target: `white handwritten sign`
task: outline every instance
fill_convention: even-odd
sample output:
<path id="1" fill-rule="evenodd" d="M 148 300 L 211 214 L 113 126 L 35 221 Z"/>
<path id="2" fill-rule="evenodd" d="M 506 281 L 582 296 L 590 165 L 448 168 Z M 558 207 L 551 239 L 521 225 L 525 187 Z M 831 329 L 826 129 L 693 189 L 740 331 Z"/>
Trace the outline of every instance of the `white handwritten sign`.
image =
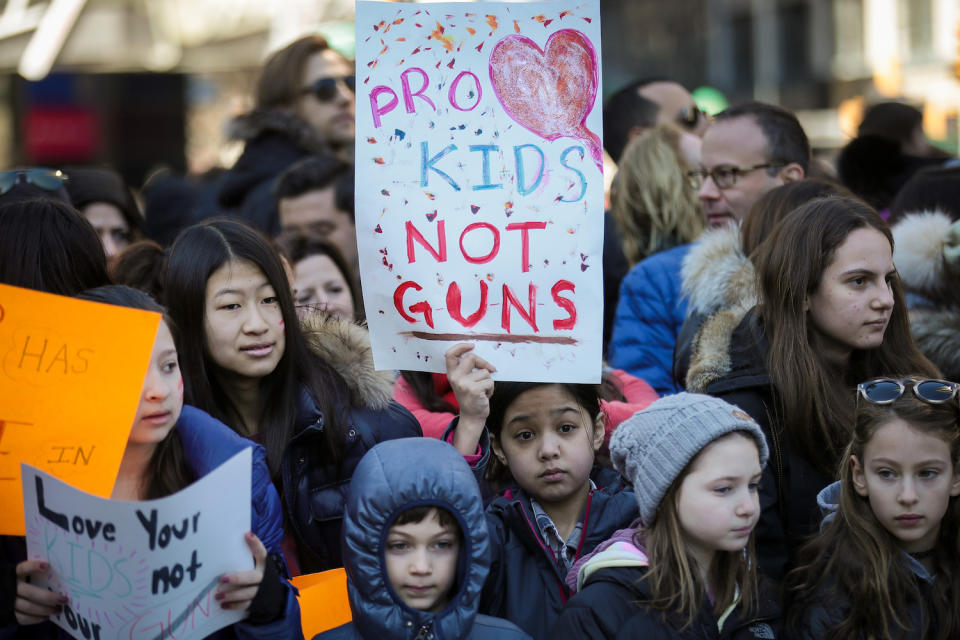
<path id="1" fill-rule="evenodd" d="M 245 617 L 245 612 L 225 611 L 214 598 L 219 578 L 226 573 L 253 569 L 253 559 L 243 537 L 251 525 L 251 450 L 247 448 L 184 490 L 156 501 L 129 502 L 104 499 L 82 492 L 27 464 L 21 465 L 28 557 L 46 559 L 52 568 L 40 584 L 68 596 L 71 601 L 52 620 L 76 638 L 88 640 L 129 639 L 202 638 Z"/>
<path id="2" fill-rule="evenodd" d="M 401 4 L 357 2 L 357 231 L 364 296 L 376 368 L 444 371 L 443 351 L 464 339 L 477 343 L 477 353 L 497 365 L 499 379 L 598 382 L 601 368 L 603 203 L 599 4 L 598 0 L 558 2 Z"/>

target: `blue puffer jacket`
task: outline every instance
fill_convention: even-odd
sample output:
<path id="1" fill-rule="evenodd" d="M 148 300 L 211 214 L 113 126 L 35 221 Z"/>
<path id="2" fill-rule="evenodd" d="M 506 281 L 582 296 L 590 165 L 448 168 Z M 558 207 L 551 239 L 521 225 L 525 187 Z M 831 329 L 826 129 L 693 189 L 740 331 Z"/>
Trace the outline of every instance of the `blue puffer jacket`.
<path id="1" fill-rule="evenodd" d="M 530 638 L 510 622 L 477 614 L 480 596 L 489 568 L 489 540 L 482 501 L 471 471 L 459 453 L 450 445 L 432 438 L 406 438 L 378 444 L 367 453 L 355 470 L 347 500 L 343 532 L 348 591 L 354 621 L 316 636 L 325 640 L 435 639 L 440 640 L 520 640 Z M 385 545 L 391 524 L 405 511 L 425 504 L 443 507 L 456 518 L 463 534 L 454 589 L 450 599 L 440 613 L 415 610 L 404 604 L 391 585 L 384 562 Z"/>
<path id="2" fill-rule="evenodd" d="M 211 472 L 245 448 L 253 446 L 253 459 L 251 485 L 251 530 L 261 540 L 268 552 L 280 554 L 280 544 L 283 537 L 281 501 L 271 481 L 263 447 L 255 444 L 199 409 L 185 405 L 175 428 L 181 440 L 186 462 L 197 478 L 201 478 Z M 284 614 L 273 622 L 257 625 L 242 621 L 208 636 L 217 640 L 239 639 L 252 640 L 284 640 L 302 638 L 302 631 L 299 606 L 293 588 L 286 582 L 286 602 Z M 22 639 L 70 638 L 51 622 L 35 625 L 0 630 L 0 639 Z M 26 558 L 17 558 L 17 562 Z"/>
<path id="3" fill-rule="evenodd" d="M 350 398 L 341 398 L 340 414 L 344 422 L 343 461 L 339 468 L 330 464 L 324 434 L 324 417 L 305 389 L 300 396 L 295 434 L 285 449 L 281 465 L 283 497 L 290 524 L 296 536 L 302 572 L 307 573 L 342 567 L 341 526 L 348 487 L 355 468 L 366 453 L 378 443 L 397 438 L 422 436 L 420 425 L 410 412 L 392 399 L 393 374 L 374 371 L 367 331 L 351 322 L 311 317 L 304 324 L 304 333 L 311 350 L 342 375 L 350 389 Z M 302 546 L 315 556 L 309 558 Z"/>
<path id="4" fill-rule="evenodd" d="M 611 341 L 608 353 L 608 361 L 611 366 L 625 371 L 646 381 L 662 395 L 683 390 L 673 379 L 673 359 L 674 347 L 686 316 L 687 300 L 681 296 L 681 263 L 693 244 L 687 244 L 654 254 L 635 265 L 622 281 Z"/>

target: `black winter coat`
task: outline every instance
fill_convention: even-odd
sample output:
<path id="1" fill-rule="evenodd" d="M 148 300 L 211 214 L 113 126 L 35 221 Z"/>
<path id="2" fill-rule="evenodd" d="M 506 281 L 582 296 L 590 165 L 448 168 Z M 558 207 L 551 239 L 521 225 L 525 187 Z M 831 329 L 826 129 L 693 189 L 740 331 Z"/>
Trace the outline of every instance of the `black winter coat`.
<path id="1" fill-rule="evenodd" d="M 302 572 L 315 572 L 343 566 L 341 547 L 341 528 L 347 491 L 355 468 L 367 451 L 381 441 L 423 435 L 419 423 L 407 409 L 392 400 L 392 375 L 374 371 L 367 334 L 363 328 L 347 321 L 308 321 L 303 328 L 310 348 L 342 375 L 351 389 L 351 398 L 341 398 L 341 414 L 344 418 L 344 457 L 339 469 L 329 463 L 324 436 L 324 417 L 305 390 L 301 393 L 295 434 L 285 449 L 281 465 L 283 497 L 289 524 L 296 537 Z M 315 557 L 311 558 L 299 547 L 304 546 Z"/>
<path id="2" fill-rule="evenodd" d="M 570 600 L 550 633 L 551 640 L 599 640 L 606 639 L 625 640 L 632 639 L 655 640 L 741 640 L 774 639 L 780 637 L 780 614 L 778 605 L 772 599 L 762 598 L 758 612 L 744 619 L 741 607 L 737 606 L 725 621 L 721 631 L 709 604 L 705 602 L 697 618 L 692 625 L 682 631 L 662 619 L 659 612 L 646 609 L 639 604 L 650 600 L 651 596 L 644 569 L 636 567 L 615 567 L 599 569 L 588 578 L 582 590 Z"/>
<path id="3" fill-rule="evenodd" d="M 487 521 L 491 536 L 492 565 L 483 591 L 480 612 L 512 621 L 536 639 L 549 638 L 548 631 L 571 594 L 565 582 L 565 576 L 555 564 L 551 551 L 545 545 L 534 522 L 529 496 L 517 487 L 496 499 L 487 507 Z M 586 507 L 579 557 L 588 553 L 618 530 L 626 527 L 638 516 L 637 504 L 632 490 L 614 471 L 597 466 L 591 476 L 598 488 L 592 492 Z"/>
<path id="4" fill-rule="evenodd" d="M 833 478 L 823 475 L 799 452 L 791 445 L 778 416 L 774 390 L 766 364 L 768 345 L 755 312 L 749 312 L 731 334 L 728 351 L 730 364 L 728 373 L 706 385 L 705 392 L 738 406 L 757 421 L 765 434 L 770 450 L 770 462 L 763 471 L 760 492 L 761 516 L 755 531 L 760 571 L 778 582 L 792 566 L 795 555 L 807 537 L 818 532 L 820 514 L 816 500 L 818 492 L 832 482 Z"/>

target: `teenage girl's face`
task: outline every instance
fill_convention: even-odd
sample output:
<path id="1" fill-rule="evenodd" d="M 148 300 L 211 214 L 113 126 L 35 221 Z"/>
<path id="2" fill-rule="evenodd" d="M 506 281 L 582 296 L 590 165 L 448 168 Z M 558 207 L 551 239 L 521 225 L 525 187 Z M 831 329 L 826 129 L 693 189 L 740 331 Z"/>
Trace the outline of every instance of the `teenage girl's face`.
<path id="1" fill-rule="evenodd" d="M 206 291 L 204 325 L 207 351 L 214 362 L 227 374 L 242 378 L 261 378 L 273 372 L 284 353 L 285 341 L 283 318 L 276 293 L 259 266 L 247 260 L 232 260 L 222 265 L 208 279 Z"/>
<path id="2" fill-rule="evenodd" d="M 882 525 L 908 553 L 923 551 L 933 548 L 937 541 L 941 521 L 947 509 L 951 497 L 960 495 L 960 477 L 951 460 L 950 447 L 947 441 L 940 437 L 914 429 L 909 423 L 899 418 L 894 418 L 879 427 L 864 448 L 862 461 L 851 455 L 852 473 L 854 488 L 858 494 L 867 498 L 873 512 Z"/>
<path id="3" fill-rule="evenodd" d="M 296 263 L 295 272 L 296 304 L 301 305 L 313 305 L 336 317 L 351 320 L 356 317 L 350 288 L 344 275 L 330 257 L 325 255 L 314 254 Z"/>
<path id="4" fill-rule="evenodd" d="M 147 373 L 145 378 L 135 419 L 128 440 L 128 444 L 141 445 L 155 445 L 161 442 L 171 431 L 179 418 L 183 404 L 183 384 L 173 339 L 166 322 L 160 321 Z"/>
<path id="5" fill-rule="evenodd" d="M 715 440 L 699 453 L 681 483 L 677 496 L 677 511 L 684 538 L 702 568 L 708 567 L 716 551 L 739 551 L 745 547 L 760 515 L 758 487 L 762 471 L 756 442 L 749 436 L 733 433 Z"/>
<path id="6" fill-rule="evenodd" d="M 837 249 L 833 260 L 825 269 L 818 287 L 805 303 L 818 340 L 818 345 L 828 357 L 845 360 L 854 349 L 872 349 L 881 346 L 894 304 L 891 282 L 895 274 L 890 243 L 884 235 L 876 229 L 867 227 L 853 230 Z"/>
<path id="7" fill-rule="evenodd" d="M 517 484 L 540 503 L 560 506 L 568 501 L 581 498 L 589 489 L 589 476 L 593 465 L 595 452 L 602 444 L 604 435 L 603 414 L 599 415 L 595 425 L 573 395 L 560 385 L 544 385 L 526 391 L 517 396 L 506 410 L 499 438 L 494 445 L 495 454 L 508 468 Z"/>

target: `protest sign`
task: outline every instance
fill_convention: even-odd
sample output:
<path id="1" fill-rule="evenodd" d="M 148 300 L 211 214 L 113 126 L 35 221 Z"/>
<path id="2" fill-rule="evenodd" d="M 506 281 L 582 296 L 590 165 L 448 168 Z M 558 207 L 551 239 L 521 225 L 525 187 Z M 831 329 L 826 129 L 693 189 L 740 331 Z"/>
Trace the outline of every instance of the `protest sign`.
<path id="1" fill-rule="evenodd" d="M 466 340 L 477 344 L 476 353 L 494 363 L 500 379 L 585 382 L 599 381 L 601 365 L 603 204 L 599 1 L 399 4 L 358 1 L 356 13 L 356 222 L 365 307 L 376 368 L 445 371 L 443 353 L 454 343 Z"/>
<path id="2" fill-rule="evenodd" d="M 298 601 L 300 606 L 302 629 L 305 638 L 312 638 L 319 633 L 342 625 L 353 620 L 348 598 L 346 572 L 343 568 L 339 568 L 322 572 L 293 577 L 290 582 L 299 590 Z"/>
<path id="3" fill-rule="evenodd" d="M 23 535 L 23 504 L 21 499 L 20 462 L 28 463 L 95 495 L 110 496 L 135 415 L 160 318 L 160 314 L 79 300 L 0 284 L 0 534 Z"/>
<path id="4" fill-rule="evenodd" d="M 243 536 L 251 527 L 251 448 L 247 448 L 190 486 L 162 499 L 134 502 L 103 499 L 78 490 L 28 465 L 22 464 L 28 557 L 46 560 L 52 568 L 38 583 L 69 597 L 69 604 L 51 620 L 76 638 L 86 640 L 200 638 L 242 619 L 247 613 L 223 610 L 214 597 L 220 577 L 226 573 L 251 570 L 255 563 Z"/>

